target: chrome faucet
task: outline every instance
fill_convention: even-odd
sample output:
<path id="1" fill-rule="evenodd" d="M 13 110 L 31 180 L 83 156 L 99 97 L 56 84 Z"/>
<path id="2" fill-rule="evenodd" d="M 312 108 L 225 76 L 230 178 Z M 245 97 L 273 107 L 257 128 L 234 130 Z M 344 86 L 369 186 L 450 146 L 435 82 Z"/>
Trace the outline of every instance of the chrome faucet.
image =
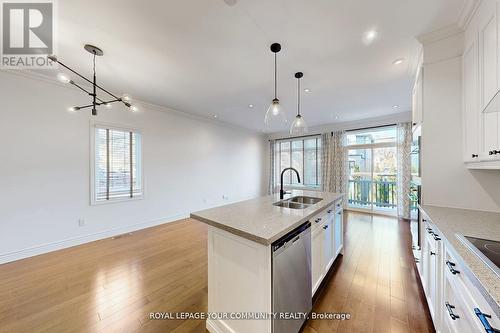
<path id="1" fill-rule="evenodd" d="M 280 199 L 283 199 L 285 194 L 287 193 L 287 192 L 283 190 L 283 176 L 285 171 L 290 170 L 294 170 L 297 175 L 298 181 L 300 184 L 300 177 L 299 173 L 296 169 L 291 167 L 286 167 L 288 168 L 283 169 L 281 173 L 280 180 Z"/>

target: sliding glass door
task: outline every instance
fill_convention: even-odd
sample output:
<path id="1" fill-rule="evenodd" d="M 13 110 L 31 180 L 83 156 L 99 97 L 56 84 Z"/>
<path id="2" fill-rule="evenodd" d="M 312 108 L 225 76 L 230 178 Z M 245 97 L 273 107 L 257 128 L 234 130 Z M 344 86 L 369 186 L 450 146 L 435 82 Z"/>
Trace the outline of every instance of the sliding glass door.
<path id="1" fill-rule="evenodd" d="M 397 150 L 395 142 L 395 128 L 391 127 L 374 130 L 366 131 L 357 131 L 348 135 L 348 157 L 349 169 L 348 204 L 351 208 L 395 214 L 397 209 L 397 190 L 396 186 L 397 164 Z"/>

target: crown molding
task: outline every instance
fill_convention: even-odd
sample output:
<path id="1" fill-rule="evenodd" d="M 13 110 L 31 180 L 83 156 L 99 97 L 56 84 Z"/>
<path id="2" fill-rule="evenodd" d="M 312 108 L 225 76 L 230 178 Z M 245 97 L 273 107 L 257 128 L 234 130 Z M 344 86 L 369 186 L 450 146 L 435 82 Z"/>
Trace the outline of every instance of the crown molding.
<path id="1" fill-rule="evenodd" d="M 480 4 L 482 0 L 465 0 L 463 5 L 459 16 L 457 22 L 436 30 L 426 33 L 420 35 L 416 37 L 419 42 L 424 45 L 436 42 L 456 35 L 465 31 Z"/>
<path id="2" fill-rule="evenodd" d="M 457 24 L 459 23 L 454 23 L 440 29 L 427 33 L 417 36 L 417 40 L 422 44 L 425 45 L 437 42 L 444 39 L 451 37 L 464 32 L 464 29 Z"/>
<path id="3" fill-rule="evenodd" d="M 465 0 L 464 5 L 462 8 L 462 10 L 457 23 L 459 27 L 460 27 L 464 30 L 466 29 L 470 22 L 477 9 L 481 3 L 481 0 Z"/>
<path id="4" fill-rule="evenodd" d="M 142 109 L 173 114 L 194 120 L 210 123 L 250 134 L 258 135 L 264 138 L 266 137 L 265 133 L 221 120 L 206 116 L 193 112 L 183 111 L 171 108 L 166 106 L 150 103 L 142 100 L 134 99 L 134 102 Z M 4 73 L 29 79 L 39 81 L 63 88 L 75 90 L 72 86 L 58 81 L 58 80 L 47 76 L 40 73 L 26 70 L 0 69 L 0 73 Z"/>

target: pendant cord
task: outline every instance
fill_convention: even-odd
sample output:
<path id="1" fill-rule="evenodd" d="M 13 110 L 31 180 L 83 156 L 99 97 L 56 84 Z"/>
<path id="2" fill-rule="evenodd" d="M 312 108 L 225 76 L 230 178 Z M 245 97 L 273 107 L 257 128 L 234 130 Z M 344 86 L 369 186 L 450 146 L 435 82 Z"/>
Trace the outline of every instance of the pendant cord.
<path id="1" fill-rule="evenodd" d="M 274 99 L 277 99 L 277 53 L 274 53 L 275 58 L 274 65 L 274 90 L 275 94 Z"/>
<path id="2" fill-rule="evenodd" d="M 95 77 L 96 74 L 96 54 L 94 51 L 93 58 L 93 73 Z"/>
<path id="3" fill-rule="evenodd" d="M 298 116 L 300 116 L 300 77 L 298 80 L 298 105 L 297 103 Z"/>

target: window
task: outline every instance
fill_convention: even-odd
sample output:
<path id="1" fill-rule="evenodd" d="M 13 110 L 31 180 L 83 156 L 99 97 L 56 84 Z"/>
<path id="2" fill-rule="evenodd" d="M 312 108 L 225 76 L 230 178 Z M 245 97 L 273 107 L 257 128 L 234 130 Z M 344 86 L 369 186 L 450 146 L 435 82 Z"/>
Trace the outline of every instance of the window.
<path id="1" fill-rule="evenodd" d="M 393 143 L 396 141 L 396 126 L 390 126 L 388 127 L 381 127 L 363 130 L 356 130 L 347 132 L 347 146 L 356 145 L 370 144 Z"/>
<path id="2" fill-rule="evenodd" d="M 321 138 L 317 136 L 297 139 L 281 140 L 276 141 L 275 146 L 275 161 L 274 172 L 276 185 L 280 183 L 280 174 L 283 169 L 291 166 L 299 172 L 302 183 L 299 183 L 295 173 L 288 171 L 284 174 L 284 185 L 291 186 L 319 187 L 321 180 L 320 162 L 321 150 Z"/>
<path id="3" fill-rule="evenodd" d="M 141 136 L 136 130 L 122 129 L 108 126 L 96 125 L 94 128 L 94 150 L 92 196 L 92 203 L 99 203 L 136 198 L 140 198 L 143 193 L 141 165 Z"/>

